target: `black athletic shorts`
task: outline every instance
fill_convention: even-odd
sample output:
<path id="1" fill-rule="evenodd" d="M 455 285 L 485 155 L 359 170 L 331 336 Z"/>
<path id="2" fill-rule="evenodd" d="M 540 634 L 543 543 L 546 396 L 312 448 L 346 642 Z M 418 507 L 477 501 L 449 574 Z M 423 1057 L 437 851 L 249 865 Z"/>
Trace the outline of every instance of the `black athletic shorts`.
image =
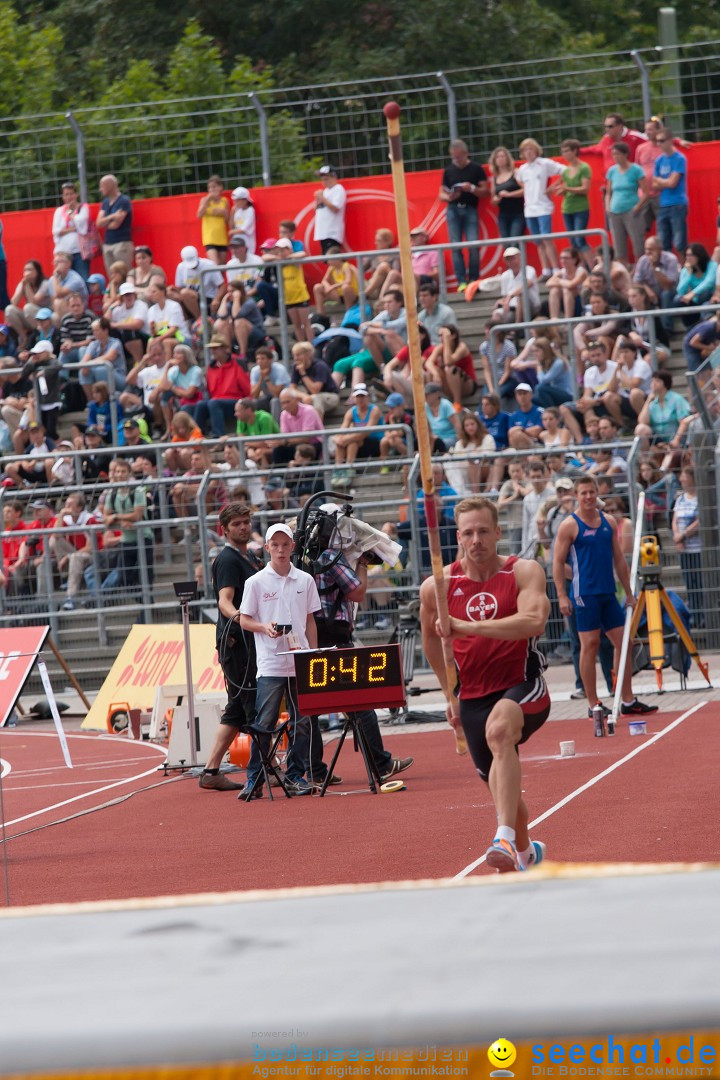
<path id="1" fill-rule="evenodd" d="M 493 708 L 498 701 L 506 698 L 520 704 L 525 718 L 519 745 L 527 741 L 531 735 L 541 727 L 548 717 L 550 710 L 550 698 L 544 678 L 539 678 L 475 699 L 460 699 L 459 706 L 460 718 L 471 756 L 481 778 L 487 782 L 493 757 L 485 736 L 486 722 Z"/>

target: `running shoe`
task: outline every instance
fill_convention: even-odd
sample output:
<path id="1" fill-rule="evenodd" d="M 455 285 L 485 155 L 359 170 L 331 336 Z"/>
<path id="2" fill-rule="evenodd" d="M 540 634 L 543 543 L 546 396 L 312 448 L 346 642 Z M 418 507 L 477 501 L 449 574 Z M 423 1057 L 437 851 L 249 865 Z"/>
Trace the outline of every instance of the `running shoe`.
<path id="1" fill-rule="evenodd" d="M 621 708 L 622 715 L 647 715 L 658 711 L 658 706 L 654 705 L 649 705 L 640 701 L 636 698 L 629 704 L 622 703 Z"/>
<path id="2" fill-rule="evenodd" d="M 486 852 L 487 865 L 501 873 L 520 871 L 516 849 L 514 844 L 508 840 L 496 838 Z"/>
<path id="3" fill-rule="evenodd" d="M 531 840 L 532 853 L 531 854 L 526 869 L 530 869 L 538 865 L 545 859 L 546 853 L 546 846 L 543 842 Z"/>

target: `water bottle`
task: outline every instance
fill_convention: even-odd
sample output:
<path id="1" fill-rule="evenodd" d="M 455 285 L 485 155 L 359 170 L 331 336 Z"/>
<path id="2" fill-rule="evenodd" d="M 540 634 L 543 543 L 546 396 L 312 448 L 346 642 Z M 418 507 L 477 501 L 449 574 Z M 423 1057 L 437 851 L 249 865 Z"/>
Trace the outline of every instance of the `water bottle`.
<path id="1" fill-rule="evenodd" d="M 594 726 L 594 733 L 595 737 L 604 737 L 606 733 L 605 730 L 605 716 L 603 707 L 599 702 L 592 708 L 592 715 Z"/>

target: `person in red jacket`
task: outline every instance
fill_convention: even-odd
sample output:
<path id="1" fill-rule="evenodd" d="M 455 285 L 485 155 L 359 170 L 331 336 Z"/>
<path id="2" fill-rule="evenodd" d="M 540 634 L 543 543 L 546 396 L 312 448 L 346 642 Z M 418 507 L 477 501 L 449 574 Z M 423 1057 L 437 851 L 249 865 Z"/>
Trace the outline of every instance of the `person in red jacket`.
<path id="1" fill-rule="evenodd" d="M 226 419 L 230 419 L 234 423 L 235 416 L 234 411 L 237 400 L 250 395 L 250 377 L 243 367 L 232 358 L 227 344 L 221 337 L 213 336 L 209 343 L 212 356 L 212 361 L 206 371 L 208 399 L 198 404 L 195 414 L 196 423 L 205 432 L 209 421 L 212 438 L 224 437 Z"/>
<path id="2" fill-rule="evenodd" d="M 602 154 L 603 168 L 603 176 L 605 176 L 610 167 L 615 163 L 612 154 L 613 147 L 619 142 L 625 143 L 629 148 L 629 162 L 634 162 L 638 147 L 647 142 L 647 136 L 641 132 L 627 127 L 623 118 L 619 113 L 610 113 L 605 117 L 604 124 L 605 133 L 598 143 L 583 148 L 584 153 L 593 152 Z"/>
<path id="3" fill-rule="evenodd" d="M 3 522 L 2 547 L 2 568 L 0 572 L 0 587 L 6 587 L 8 594 L 14 593 L 16 583 L 13 576 L 18 558 L 20 549 L 25 537 L 13 535 L 16 531 L 25 529 L 26 525 L 23 519 L 23 504 L 20 500 L 8 499 L 3 504 L 2 510 Z"/>

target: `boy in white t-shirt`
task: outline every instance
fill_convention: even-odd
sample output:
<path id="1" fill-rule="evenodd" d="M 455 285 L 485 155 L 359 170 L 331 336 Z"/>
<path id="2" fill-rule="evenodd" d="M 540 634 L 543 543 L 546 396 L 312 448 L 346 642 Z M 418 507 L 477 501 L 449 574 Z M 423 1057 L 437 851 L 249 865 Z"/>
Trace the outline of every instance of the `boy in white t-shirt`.
<path id="1" fill-rule="evenodd" d="M 265 535 L 265 548 L 270 557 L 270 563 L 246 581 L 238 618 L 242 629 L 254 633 L 257 662 L 256 726 L 268 732 L 266 750 L 270 744 L 270 733 L 275 728 L 283 695 L 290 715 L 290 749 L 287 760 L 285 788 L 292 795 L 311 794 L 312 786 L 303 777 L 309 761 L 310 717 L 299 715 L 293 656 L 289 653 L 291 633 L 295 648 L 317 648 L 317 634 L 314 613 L 320 611 L 321 605 L 314 578 L 292 565 L 291 557 L 294 547 L 293 532 L 287 524 L 279 523 L 270 526 Z M 261 763 L 259 753 L 253 745 L 247 771 L 246 786 L 237 797 L 244 801 L 262 796 Z"/>

